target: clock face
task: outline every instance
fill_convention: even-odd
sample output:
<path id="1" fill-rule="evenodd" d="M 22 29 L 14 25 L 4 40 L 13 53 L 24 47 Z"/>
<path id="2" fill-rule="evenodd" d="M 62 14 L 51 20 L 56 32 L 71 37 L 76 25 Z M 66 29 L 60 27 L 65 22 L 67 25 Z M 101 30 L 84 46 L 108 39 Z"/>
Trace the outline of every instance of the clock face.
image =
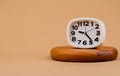
<path id="1" fill-rule="evenodd" d="M 67 39 L 70 45 L 71 45 L 78 48 L 92 48 L 96 47 L 100 45 L 104 42 L 105 36 L 105 27 L 103 22 L 97 19 L 93 18 L 77 18 L 72 20 L 68 23 L 67 32 Z"/>

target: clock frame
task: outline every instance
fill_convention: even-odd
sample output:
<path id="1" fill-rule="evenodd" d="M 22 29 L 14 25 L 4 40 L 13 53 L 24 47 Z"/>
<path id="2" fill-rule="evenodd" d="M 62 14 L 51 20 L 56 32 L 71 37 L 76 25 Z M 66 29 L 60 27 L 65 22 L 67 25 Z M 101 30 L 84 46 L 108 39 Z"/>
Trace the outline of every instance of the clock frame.
<path id="1" fill-rule="evenodd" d="M 94 48 L 100 46 L 105 40 L 105 36 L 106 32 L 104 23 L 101 21 L 95 18 L 91 18 L 85 17 L 87 18 L 77 18 L 70 20 L 70 21 L 67 26 L 67 40 L 70 45 L 77 48 Z M 93 34 L 94 32 L 92 33 L 92 30 L 95 30 L 95 29 L 99 29 L 100 30 L 96 30 L 96 34 L 96 38 L 93 39 L 93 38 L 90 37 L 95 34 Z M 91 31 L 91 33 L 93 35 L 90 36 L 86 33 L 90 32 Z M 84 31 L 83 28 L 81 32 L 81 29 L 83 26 L 84 27 Z M 72 38 L 72 35 L 76 35 L 76 37 L 73 36 Z M 77 31 L 77 36 L 76 34 L 76 29 Z M 82 39 L 77 39 L 79 38 L 84 38 Z M 82 36 L 86 36 L 86 40 L 85 37 Z M 78 34 L 79 32 L 80 34 L 80 35 Z M 87 29 L 90 28 L 89 30 Z M 95 41 L 97 42 L 92 42 Z M 73 31 L 74 29 L 75 31 Z"/>

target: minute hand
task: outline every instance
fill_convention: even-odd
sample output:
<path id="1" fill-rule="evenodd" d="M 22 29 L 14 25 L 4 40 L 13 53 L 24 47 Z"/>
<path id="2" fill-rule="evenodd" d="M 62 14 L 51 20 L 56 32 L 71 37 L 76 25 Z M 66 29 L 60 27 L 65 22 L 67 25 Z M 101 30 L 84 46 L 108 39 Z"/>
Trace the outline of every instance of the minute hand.
<path id="1" fill-rule="evenodd" d="M 86 31 L 85 34 L 90 40 L 91 42 L 92 40 L 88 35 Z"/>

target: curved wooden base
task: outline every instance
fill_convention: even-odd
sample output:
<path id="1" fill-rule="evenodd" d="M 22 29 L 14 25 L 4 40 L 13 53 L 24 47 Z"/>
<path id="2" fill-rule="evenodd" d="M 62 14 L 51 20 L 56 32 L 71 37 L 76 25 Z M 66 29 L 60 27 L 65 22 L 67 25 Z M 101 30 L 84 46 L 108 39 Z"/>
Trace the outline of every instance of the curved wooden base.
<path id="1" fill-rule="evenodd" d="M 73 61 L 77 62 L 81 61 L 79 62 L 89 62 L 104 61 L 108 61 L 116 59 L 116 58 L 118 54 L 118 53 L 117 49 L 113 47 L 103 46 L 98 47 L 93 49 L 81 49 L 75 48 L 68 46 L 63 46 L 61 47 L 56 47 L 51 50 L 51 54 L 50 52 L 52 58 L 56 60 L 63 61 L 72 61 L 73 63 Z"/>

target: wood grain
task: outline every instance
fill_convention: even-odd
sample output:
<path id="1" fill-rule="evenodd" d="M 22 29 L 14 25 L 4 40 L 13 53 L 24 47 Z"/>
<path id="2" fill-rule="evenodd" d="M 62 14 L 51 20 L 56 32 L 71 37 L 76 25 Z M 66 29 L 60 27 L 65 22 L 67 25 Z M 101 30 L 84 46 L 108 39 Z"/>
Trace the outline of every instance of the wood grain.
<path id="1" fill-rule="evenodd" d="M 101 61 L 108 61 L 116 59 L 116 58 L 118 54 L 118 52 L 116 48 L 107 46 L 102 46 L 92 49 L 80 49 L 69 46 L 63 46 L 59 47 L 55 47 L 52 49 L 50 54 L 51 54 L 52 59 L 62 61 L 74 61 L 79 62 L 77 61 L 86 62 L 91 62 L 96 61 L 94 62 Z"/>

